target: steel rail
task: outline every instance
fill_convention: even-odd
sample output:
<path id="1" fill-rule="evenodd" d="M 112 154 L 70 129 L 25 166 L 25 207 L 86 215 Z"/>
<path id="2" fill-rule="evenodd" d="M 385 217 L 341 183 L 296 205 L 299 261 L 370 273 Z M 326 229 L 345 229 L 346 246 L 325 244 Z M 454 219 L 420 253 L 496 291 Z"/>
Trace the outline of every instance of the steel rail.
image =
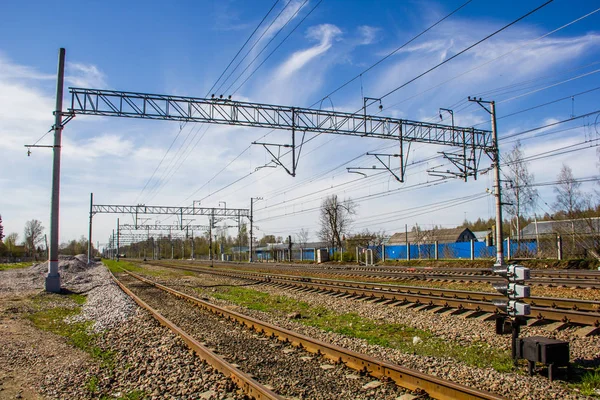
<path id="1" fill-rule="evenodd" d="M 125 269 L 126 273 L 143 282 L 165 291 L 230 320 L 235 321 L 252 329 L 304 349 L 309 352 L 319 354 L 331 360 L 342 363 L 351 368 L 362 372 L 366 372 L 377 378 L 392 379 L 397 385 L 413 391 L 423 391 L 433 398 L 443 400 L 474 400 L 478 399 L 495 400 L 504 399 L 501 396 L 475 389 L 387 362 L 334 345 L 323 342 L 300 334 L 218 306 L 150 280 Z"/>
<path id="2" fill-rule="evenodd" d="M 340 275 L 351 277 L 361 277 L 393 279 L 408 279 L 425 280 L 430 279 L 444 281 L 460 281 L 485 282 L 503 282 L 502 278 L 491 275 L 459 274 L 440 274 L 437 269 L 427 270 L 409 271 L 405 272 L 399 271 L 370 271 L 352 268 L 353 267 L 341 268 L 327 268 L 327 269 L 302 266 L 296 266 L 287 264 L 259 265 L 254 265 L 226 262 L 216 262 L 213 264 L 224 265 L 230 265 L 234 264 L 244 269 L 253 268 L 260 268 L 265 270 L 278 268 L 316 272 L 321 274 Z M 593 273 L 588 277 L 580 279 L 568 278 L 551 278 L 535 277 L 528 281 L 528 285 L 555 286 L 563 286 L 579 288 L 595 288 L 600 287 L 600 279 L 596 279 L 597 275 Z"/>
<path id="3" fill-rule="evenodd" d="M 350 295 L 385 300 L 431 306 L 497 314 L 498 310 L 491 300 L 503 298 L 492 293 L 462 291 L 413 287 L 412 288 L 423 289 L 424 293 L 415 293 L 411 291 L 402 291 L 403 287 L 399 286 L 388 285 L 383 289 L 384 285 L 374 285 L 365 283 L 308 278 L 280 275 L 271 275 L 258 273 L 229 271 L 219 271 L 209 268 L 180 266 L 157 263 L 158 266 L 238 278 L 243 278 L 274 283 L 279 281 L 284 284 L 304 289 L 313 288 L 338 294 L 346 293 Z M 539 320 L 558 321 L 591 326 L 600 326 L 600 315 L 599 311 L 600 303 L 591 301 L 535 297 L 530 299 L 531 309 L 531 315 L 527 318 Z M 569 305 L 570 301 L 580 304 L 580 307 L 588 309 L 590 311 L 581 311 Z M 561 305 L 567 309 L 551 308 Z M 344 286 L 345 282 L 352 285 Z M 450 295 L 443 295 L 444 291 Z M 464 298 L 457 295 L 463 294 Z"/>
<path id="4" fill-rule="evenodd" d="M 434 274 L 442 274 L 462 276 L 476 276 L 480 275 L 489 276 L 494 276 L 490 268 L 459 268 L 407 266 L 371 266 L 369 267 L 346 264 L 336 265 L 325 265 L 321 267 L 317 267 L 312 264 L 298 264 L 282 262 L 278 262 L 267 266 L 306 270 L 331 271 L 337 271 L 346 272 L 350 271 L 369 272 L 376 272 L 396 274 L 409 273 L 421 275 Z M 555 278 L 589 280 L 589 279 L 600 280 L 600 271 L 590 270 L 549 270 L 531 269 L 531 275 L 536 278 Z M 218 264 L 238 264 L 244 267 L 251 267 L 248 263 L 230 262 L 219 261 Z"/>
<path id="5" fill-rule="evenodd" d="M 242 390 L 250 397 L 257 400 L 283 400 L 283 398 L 253 379 L 249 375 L 238 369 L 210 350 L 180 328 L 146 303 L 116 278 L 116 276 L 109 270 L 112 278 L 119 287 L 128 295 L 141 307 L 145 309 L 158 321 L 177 335 L 202 359 L 208 363 L 214 368 L 228 377 Z"/>

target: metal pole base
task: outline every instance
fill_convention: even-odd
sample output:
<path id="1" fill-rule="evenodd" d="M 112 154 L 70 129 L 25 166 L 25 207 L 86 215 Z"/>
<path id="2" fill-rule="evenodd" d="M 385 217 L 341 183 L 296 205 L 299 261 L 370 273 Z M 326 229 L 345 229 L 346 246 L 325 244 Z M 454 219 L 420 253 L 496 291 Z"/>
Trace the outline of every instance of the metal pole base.
<path id="1" fill-rule="evenodd" d="M 45 284 L 45 291 L 55 293 L 60 293 L 61 289 L 60 282 L 60 276 L 58 272 L 49 272 L 46 277 Z M 50 264 L 49 271 L 58 271 L 58 261 L 49 261 Z"/>

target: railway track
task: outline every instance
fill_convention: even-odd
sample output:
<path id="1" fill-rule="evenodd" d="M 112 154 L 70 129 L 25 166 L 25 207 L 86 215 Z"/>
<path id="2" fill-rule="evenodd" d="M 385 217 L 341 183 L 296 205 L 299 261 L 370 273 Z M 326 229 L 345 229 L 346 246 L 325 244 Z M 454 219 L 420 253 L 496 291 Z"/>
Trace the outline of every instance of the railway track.
<path id="1" fill-rule="evenodd" d="M 443 282 L 492 283 L 503 282 L 503 278 L 493 275 L 490 269 L 448 268 L 404 267 L 368 267 L 352 265 L 322 265 L 317 267 L 311 264 L 296 264 L 276 263 L 272 264 L 260 263 L 248 263 L 211 261 L 214 266 L 234 266 L 240 269 L 260 270 L 264 272 L 284 270 L 297 271 L 305 273 L 340 276 L 350 278 L 365 278 L 389 280 L 412 280 L 419 281 L 423 280 Z M 563 287 L 600 289 L 600 271 L 576 270 L 532 270 L 532 279 L 528 281 L 528 285 L 535 285 L 551 287 Z"/>
<path id="2" fill-rule="evenodd" d="M 273 367 L 278 380 L 283 375 L 298 372 L 309 375 L 311 380 L 315 380 L 319 391 L 330 386 L 336 389 L 339 382 L 324 382 L 328 379 L 323 370 L 318 368 L 318 358 L 308 357 L 317 367 L 312 376 L 308 371 L 312 368 L 309 362 L 291 361 L 301 366 L 285 365 L 283 359 L 290 358 L 272 354 L 265 356 L 257 353 L 259 347 L 271 351 L 279 346 L 281 342 L 310 353 L 315 353 L 337 363 L 385 381 L 393 381 L 399 387 L 437 399 L 502 399 L 498 395 L 474 389 L 348 350 L 341 347 L 322 342 L 210 303 L 160 284 L 128 271 L 123 270 L 122 274 L 113 277 L 119 286 L 141 306 L 146 309 L 159 321 L 177 334 L 202 358 L 229 377 L 250 397 L 256 399 L 284 399 L 289 393 L 282 395 L 267 384 L 260 383 L 266 372 L 273 378 Z M 213 339 L 215 343 L 203 344 L 195 337 L 198 332 L 206 333 L 205 329 L 219 329 L 228 324 L 236 326 L 228 330 L 228 335 L 219 334 L 218 338 L 227 339 L 229 335 L 235 336 L 230 349 L 223 344 L 228 340 Z M 253 332 L 263 333 L 265 337 L 254 334 L 245 335 L 257 340 L 241 340 L 242 335 L 236 336 L 241 324 Z M 179 309 L 188 310 L 183 312 L 178 316 Z M 228 362 L 230 358 L 237 363 Z M 297 351 L 292 349 L 288 354 Z M 208 347 L 215 346 L 216 350 Z"/>
<path id="3" fill-rule="evenodd" d="M 505 298 L 494 293 L 429 288 L 413 286 L 403 286 L 329 279 L 265 273 L 223 270 L 206 267 L 188 266 L 161 262 L 152 265 L 202 273 L 206 273 L 240 279 L 247 279 L 285 288 L 370 301 L 434 312 L 465 313 L 465 317 L 479 317 L 483 319 L 495 319 L 498 310 L 491 301 Z M 542 297 L 532 297 L 526 300 L 530 303 L 532 313 L 528 319 L 528 323 L 559 322 L 590 326 L 600 326 L 600 302 L 583 300 Z"/>

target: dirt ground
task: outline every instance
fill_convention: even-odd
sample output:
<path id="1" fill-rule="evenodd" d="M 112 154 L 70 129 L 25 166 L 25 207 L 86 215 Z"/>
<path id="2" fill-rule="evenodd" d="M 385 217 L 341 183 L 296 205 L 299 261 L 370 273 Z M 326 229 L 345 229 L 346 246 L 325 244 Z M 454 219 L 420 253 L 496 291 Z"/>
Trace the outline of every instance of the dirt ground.
<path id="1" fill-rule="evenodd" d="M 39 292 L 24 291 L 26 292 L 0 293 L 0 399 L 40 399 L 44 398 L 40 392 L 40 386 L 54 378 L 55 371 L 77 371 L 86 370 L 91 362 L 90 357 L 85 353 L 66 343 L 66 339 L 49 332 L 37 329 L 25 316 L 32 311 L 32 300 Z"/>

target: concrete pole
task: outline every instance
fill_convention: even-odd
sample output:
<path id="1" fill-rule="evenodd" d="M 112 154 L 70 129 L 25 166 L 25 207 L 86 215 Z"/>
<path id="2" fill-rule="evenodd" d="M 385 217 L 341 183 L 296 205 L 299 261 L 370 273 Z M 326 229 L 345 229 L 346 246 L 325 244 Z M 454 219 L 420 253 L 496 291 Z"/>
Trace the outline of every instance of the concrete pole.
<path id="1" fill-rule="evenodd" d="M 249 221 L 250 219 L 250 229 L 249 248 L 249 263 L 253 262 L 253 204 L 254 198 L 251 197 L 250 214 Z"/>
<path id="2" fill-rule="evenodd" d="M 111 248 L 112 252 L 112 258 L 114 261 L 115 257 L 115 232 L 113 228 L 112 237 L 112 241 L 111 239 L 112 244 Z"/>
<path id="3" fill-rule="evenodd" d="M 209 260 L 213 260 L 212 243 L 212 228 L 213 224 L 214 214 L 211 214 L 211 216 L 209 219 Z"/>
<path id="4" fill-rule="evenodd" d="M 64 74 L 65 56 L 66 52 L 64 48 L 60 48 L 59 52 L 57 78 L 55 115 L 54 134 L 53 161 L 52 184 L 50 227 L 50 247 L 48 265 L 48 274 L 45 281 L 45 288 L 47 292 L 59 293 L 61 289 L 60 284 L 60 276 L 58 270 L 59 264 L 58 257 L 59 235 L 59 208 L 60 186 L 60 166 L 62 123 L 62 112 L 63 92 Z"/>
<path id="5" fill-rule="evenodd" d="M 506 260 L 510 260 L 511 258 L 511 241 L 509 236 L 506 240 Z"/>
<path id="6" fill-rule="evenodd" d="M 90 193 L 90 204 L 89 221 L 89 225 L 88 246 L 88 264 L 92 263 L 91 262 L 92 254 L 92 223 L 93 215 L 92 211 L 93 207 L 93 193 Z"/>
<path id="7" fill-rule="evenodd" d="M 439 260 L 439 241 L 435 240 L 437 241 L 434 241 L 434 256 L 435 260 Z"/>
<path id="8" fill-rule="evenodd" d="M 559 261 L 562 260 L 563 256 L 562 245 L 562 239 L 560 235 L 557 235 L 557 257 Z"/>
<path id="9" fill-rule="evenodd" d="M 191 238 L 191 259 L 193 260 L 195 259 L 195 255 L 194 240 L 193 230 L 192 229 Z"/>
<path id="10" fill-rule="evenodd" d="M 500 155 L 498 143 L 496 118 L 495 105 L 495 101 L 490 101 L 490 109 L 492 128 L 492 140 L 494 147 L 494 176 L 495 192 L 496 214 L 496 240 L 497 254 L 496 265 L 504 265 L 504 248 L 502 226 L 503 221 L 502 214 L 501 182 L 500 179 Z"/>
<path id="11" fill-rule="evenodd" d="M 475 247 L 474 243 L 475 243 L 473 239 L 471 239 L 470 242 L 470 250 L 471 256 L 470 254 L 470 259 L 473 260 L 475 259 Z"/>
<path id="12" fill-rule="evenodd" d="M 406 242 L 406 257 L 407 261 L 410 261 L 411 257 L 410 250 L 410 243 L 408 242 Z"/>
<path id="13" fill-rule="evenodd" d="M 117 242 L 116 249 L 116 260 L 119 261 L 120 255 L 120 227 L 119 218 L 117 218 L 117 233 L 116 244 Z"/>
<path id="14" fill-rule="evenodd" d="M 238 216 L 238 238 L 238 262 L 241 262 L 241 220 L 239 214 Z"/>

